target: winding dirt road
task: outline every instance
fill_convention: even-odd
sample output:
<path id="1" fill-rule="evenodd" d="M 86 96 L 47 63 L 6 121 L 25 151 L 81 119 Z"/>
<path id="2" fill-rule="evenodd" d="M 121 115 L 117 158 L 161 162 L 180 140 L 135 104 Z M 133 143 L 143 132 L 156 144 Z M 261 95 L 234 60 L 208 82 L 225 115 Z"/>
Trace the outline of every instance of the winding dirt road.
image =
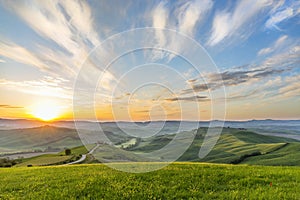
<path id="1" fill-rule="evenodd" d="M 80 159 L 66 164 L 67 165 L 78 164 L 82 162 L 86 159 L 87 155 L 91 154 L 101 145 L 98 144 L 93 148 L 86 154 L 82 155 Z"/>

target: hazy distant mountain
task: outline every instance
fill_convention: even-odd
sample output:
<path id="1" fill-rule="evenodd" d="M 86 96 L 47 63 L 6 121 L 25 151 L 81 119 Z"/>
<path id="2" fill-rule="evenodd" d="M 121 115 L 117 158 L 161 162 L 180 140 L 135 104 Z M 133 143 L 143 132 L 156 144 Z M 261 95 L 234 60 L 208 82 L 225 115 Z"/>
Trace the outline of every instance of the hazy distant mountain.
<path id="1" fill-rule="evenodd" d="M 142 132 L 149 135 L 155 132 L 156 134 L 160 135 L 167 134 L 171 134 L 175 132 L 186 131 L 192 130 L 198 127 L 207 127 L 211 125 L 210 122 L 205 121 L 198 122 L 182 121 L 184 122 L 176 121 L 167 121 L 141 122 L 135 122 L 137 123 L 129 122 L 102 122 L 78 121 L 76 123 L 76 127 L 80 129 L 88 130 L 93 131 L 98 131 L 100 127 L 103 131 L 107 131 L 119 134 L 123 133 L 133 135 L 138 135 Z M 235 121 L 228 121 L 217 123 L 218 124 L 223 124 L 224 127 L 241 128 L 245 128 L 265 135 L 269 135 L 292 138 L 300 140 L 300 120 L 272 120 L 268 119 L 266 120 Z M 1 130 L 38 127 L 46 125 L 75 129 L 75 124 L 73 121 L 56 121 L 51 123 L 32 120 L 27 120 L 21 119 L 17 120 L 7 119 L 0 119 L 0 130 Z"/>
<path id="2" fill-rule="evenodd" d="M 201 127 L 198 131 L 193 142 L 186 152 L 178 159 L 181 161 L 196 161 L 222 163 L 244 163 L 257 164 L 280 165 L 300 165 L 300 142 L 294 139 L 258 134 L 243 128 L 229 128 L 225 127 L 218 142 L 211 152 L 202 160 L 197 157 L 208 127 Z M 119 127 L 114 123 L 107 123 L 101 124 L 104 133 L 111 143 L 105 144 L 100 148 L 101 160 L 106 162 L 124 160 L 122 161 L 131 160 L 138 161 L 140 153 L 145 153 L 157 150 L 168 144 L 174 137 L 177 132 L 180 122 L 167 122 L 162 130 L 157 134 L 135 139 L 135 134 L 138 134 L 139 129 L 134 130 L 135 124 L 124 122 Z M 76 129 L 63 127 L 58 127 L 45 125 L 39 127 L 18 129 L 0 130 L 0 153 L 40 150 L 60 151 L 67 147 L 69 148 L 83 145 L 78 134 Z M 84 134 L 83 140 L 87 143 L 92 143 L 106 141 L 97 131 L 84 129 L 80 134 Z M 81 126 L 92 129 L 96 128 L 95 123 L 87 122 L 82 122 Z M 245 124 L 254 122 L 245 122 L 241 123 L 235 122 L 225 122 L 231 126 Z M 114 144 L 120 149 L 115 156 L 111 144 Z M 155 122 L 152 127 L 154 131 L 156 127 L 161 127 L 162 122 Z M 188 129 L 189 125 L 195 125 L 186 121 L 184 129 Z M 70 122 L 59 122 L 60 125 L 73 124 Z M 287 122 L 286 126 L 294 127 L 291 124 L 296 122 Z M 260 121 L 261 126 L 271 126 L 266 123 L 265 124 Z M 142 125 L 151 131 L 147 124 Z M 22 125 L 29 123 L 21 120 Z M 5 121 L 13 122 L 10 119 Z M 204 125 L 201 121 L 200 126 Z M 144 133 L 149 134 L 150 132 Z"/>

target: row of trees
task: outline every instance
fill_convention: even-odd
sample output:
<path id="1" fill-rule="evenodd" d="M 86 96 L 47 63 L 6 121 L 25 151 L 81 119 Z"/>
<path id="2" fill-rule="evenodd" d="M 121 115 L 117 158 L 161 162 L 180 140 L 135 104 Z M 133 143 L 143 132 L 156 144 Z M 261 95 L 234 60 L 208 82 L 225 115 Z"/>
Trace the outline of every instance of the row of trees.
<path id="1" fill-rule="evenodd" d="M 0 167 L 12 167 L 12 166 L 17 164 L 18 162 L 15 160 L 11 160 L 8 158 L 0 158 Z"/>

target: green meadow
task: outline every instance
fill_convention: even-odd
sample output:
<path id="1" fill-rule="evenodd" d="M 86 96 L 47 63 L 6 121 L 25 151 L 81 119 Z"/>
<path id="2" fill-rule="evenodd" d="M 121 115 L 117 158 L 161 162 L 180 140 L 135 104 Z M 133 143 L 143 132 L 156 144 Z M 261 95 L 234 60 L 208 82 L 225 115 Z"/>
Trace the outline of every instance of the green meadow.
<path id="1" fill-rule="evenodd" d="M 98 162 L 109 162 L 110 166 L 121 165 L 126 171 L 139 171 L 138 168 L 147 169 L 152 169 L 163 164 L 159 162 L 142 162 L 146 160 L 139 156 L 139 153 L 154 151 L 163 147 L 173 139 L 174 135 L 164 135 L 142 139 L 128 138 L 122 138 L 122 142 L 116 140 L 118 149 L 109 144 L 100 144 L 93 155 L 87 154 L 96 144 L 71 148 L 71 155 L 65 155 L 65 150 L 54 154 L 50 154 L 17 160 L 19 162 L 11 168 L 0 168 L 0 199 L 300 199 L 300 143 L 296 140 L 271 136 L 260 135 L 252 131 L 224 128 L 221 136 L 212 151 L 203 159 L 198 158 L 198 153 L 203 141 L 207 128 L 200 128 L 195 135 L 193 142 L 184 154 L 174 163 L 159 170 L 146 173 L 129 173 L 118 171 Z M 88 155 L 81 165 L 62 165 L 79 159 L 84 154 Z M 95 154 L 99 161 L 94 158 Z"/>
<path id="2" fill-rule="evenodd" d="M 213 164 L 191 163 L 186 162 L 184 163 L 175 163 L 159 170 L 147 173 L 136 174 L 117 171 L 108 167 L 103 164 L 97 164 L 66 166 L 4 168 L 0 169 L 0 199 L 300 199 L 300 167 L 262 166 L 235 165 L 223 164 Z M 145 165 L 155 165 L 155 163 L 134 163 L 133 167 L 148 167 Z"/>
<path id="3" fill-rule="evenodd" d="M 19 163 L 13 166 L 15 167 L 36 166 L 40 166 L 55 165 L 65 164 L 80 159 L 81 155 L 89 153 L 87 149 L 90 149 L 96 145 L 90 144 L 92 145 L 82 146 L 71 148 L 71 154 L 69 155 L 65 155 L 65 151 L 62 151 L 56 154 L 47 154 L 29 158 L 15 160 Z M 88 158 L 85 162 L 89 162 Z"/>

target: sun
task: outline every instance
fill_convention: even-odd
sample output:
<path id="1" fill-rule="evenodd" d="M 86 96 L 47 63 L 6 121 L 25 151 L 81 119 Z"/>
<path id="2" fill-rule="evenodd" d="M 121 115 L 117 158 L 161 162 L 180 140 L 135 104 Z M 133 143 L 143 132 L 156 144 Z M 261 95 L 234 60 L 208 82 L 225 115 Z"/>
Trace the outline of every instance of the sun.
<path id="1" fill-rule="evenodd" d="M 59 106 L 56 105 L 52 103 L 48 102 L 43 102 L 45 103 L 40 103 L 36 105 L 34 105 L 30 113 L 33 117 L 37 118 L 44 121 L 50 121 L 55 119 L 59 117 L 60 113 L 60 111 Z"/>

